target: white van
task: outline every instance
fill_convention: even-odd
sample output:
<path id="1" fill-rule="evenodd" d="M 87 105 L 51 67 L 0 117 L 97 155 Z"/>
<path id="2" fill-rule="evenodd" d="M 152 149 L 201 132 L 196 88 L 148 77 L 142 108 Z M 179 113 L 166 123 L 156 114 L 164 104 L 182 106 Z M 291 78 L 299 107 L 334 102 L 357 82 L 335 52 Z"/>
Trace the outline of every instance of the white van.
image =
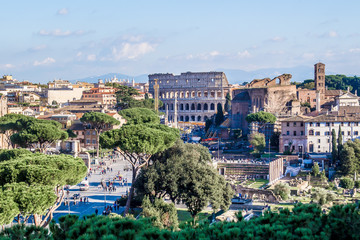
<path id="1" fill-rule="evenodd" d="M 89 182 L 87 181 L 82 181 L 80 184 L 80 191 L 85 191 L 89 189 Z"/>

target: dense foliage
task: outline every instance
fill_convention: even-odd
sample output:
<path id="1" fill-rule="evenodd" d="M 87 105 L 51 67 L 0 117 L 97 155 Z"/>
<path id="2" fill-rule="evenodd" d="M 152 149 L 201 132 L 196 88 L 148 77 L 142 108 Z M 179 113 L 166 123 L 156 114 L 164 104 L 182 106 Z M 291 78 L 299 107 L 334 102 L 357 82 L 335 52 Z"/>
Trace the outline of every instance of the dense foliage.
<path id="1" fill-rule="evenodd" d="M 149 99 L 145 94 L 145 99 L 141 100 L 134 99 L 134 97 L 138 96 L 140 95 L 137 89 L 128 86 L 117 84 L 119 83 L 108 83 L 105 85 L 114 87 L 116 90 L 117 105 L 120 109 L 137 108 L 143 108 L 154 109 L 155 105 L 154 104 L 154 99 Z M 162 107 L 163 105 L 162 101 L 159 101 L 159 107 Z"/>
<path id="2" fill-rule="evenodd" d="M 334 89 L 347 90 L 348 86 L 350 89 L 353 93 L 356 89 L 358 93 L 358 96 L 360 96 L 360 77 L 355 76 L 353 77 L 348 77 L 344 75 L 338 75 L 340 74 L 336 75 L 326 75 L 325 78 L 325 84 L 328 88 L 329 90 Z M 296 83 L 297 87 L 300 88 L 314 89 L 315 88 L 314 81 L 313 79 L 308 79 L 301 83 Z"/>
<path id="3" fill-rule="evenodd" d="M 224 112 L 221 104 L 218 104 L 217 107 L 217 112 L 215 116 L 215 124 L 216 126 L 220 126 L 223 122 L 225 118 L 224 116 Z"/>
<path id="4" fill-rule="evenodd" d="M 17 145 L 26 148 L 30 147 L 35 149 L 39 149 L 41 152 L 45 152 L 50 145 L 57 140 L 64 140 L 68 138 L 68 135 L 66 131 L 61 130 L 62 125 L 58 122 L 50 120 L 40 120 L 35 118 L 17 114 L 8 114 L 0 118 L 0 130 L 5 134 L 5 138 L 11 141 L 12 146 Z"/>
<path id="5" fill-rule="evenodd" d="M 179 137 L 179 130 L 160 124 L 160 119 L 152 110 L 141 108 L 133 108 L 120 111 L 120 113 L 127 121 L 127 123 L 119 129 L 115 129 L 101 134 L 100 143 L 104 148 L 114 148 L 132 165 L 132 182 L 135 182 L 136 177 L 139 170 L 148 164 L 151 156 L 156 153 L 161 152 L 172 146 Z M 130 189 L 129 196 L 124 214 L 127 214 L 130 207 L 131 201 L 134 191 L 134 186 L 132 185 Z"/>
<path id="6" fill-rule="evenodd" d="M 250 124 L 251 123 L 257 123 L 259 126 L 259 128 L 262 128 L 266 125 L 264 124 L 271 123 L 271 124 L 275 123 L 276 119 L 276 117 L 272 114 L 267 112 L 261 111 L 260 112 L 248 114 L 246 117 L 246 121 Z"/>
<path id="7" fill-rule="evenodd" d="M 287 200 L 290 194 L 290 188 L 288 184 L 286 183 L 279 183 L 275 185 L 274 189 L 274 193 L 279 196 L 284 200 Z"/>
<path id="8" fill-rule="evenodd" d="M 262 153 L 264 150 L 266 145 L 265 138 L 264 134 L 255 132 L 249 135 L 249 141 L 253 148 L 255 153 Z"/>
<path id="9" fill-rule="evenodd" d="M 104 113 L 96 112 L 86 112 L 80 119 L 81 122 L 88 124 L 90 128 L 95 130 L 96 132 L 97 139 L 96 143 L 97 149 L 97 158 L 99 158 L 99 135 L 106 129 L 110 129 L 110 126 L 117 125 L 121 124 L 120 123 L 120 122 L 111 116 L 108 115 Z"/>
<path id="10" fill-rule="evenodd" d="M 219 239 L 242 239 L 246 240 L 263 239 L 305 239 L 340 240 L 359 239 L 360 225 L 360 212 L 358 204 L 340 205 L 332 207 L 328 213 L 324 213 L 319 205 L 313 204 L 304 205 L 300 203 L 293 208 L 292 212 L 287 209 L 280 210 L 279 212 L 267 212 L 262 216 L 247 221 L 233 222 L 221 222 L 209 225 L 207 222 L 199 224 L 195 227 L 189 226 L 183 228 L 175 231 L 154 227 L 152 219 L 144 218 L 137 220 L 131 218 L 96 216 L 90 216 L 82 218 L 72 215 L 61 217 L 58 224 L 52 223 L 50 226 L 51 235 L 43 228 L 26 227 L 17 225 L 0 233 L 0 238 L 5 240 L 20 239 L 24 238 L 16 236 L 29 236 L 29 239 L 87 239 L 91 240 L 100 239 L 187 239 L 191 240 L 200 239 L 218 240 Z"/>
<path id="11" fill-rule="evenodd" d="M 360 141 L 359 139 L 355 139 L 354 141 L 350 140 L 343 145 L 339 154 L 341 156 L 339 157 L 340 163 L 340 169 L 343 175 L 345 175 L 354 174 L 355 172 L 359 173 L 360 171 Z"/>
<path id="12" fill-rule="evenodd" d="M 87 170 L 86 166 L 82 160 L 68 155 L 46 155 L 38 153 L 34 154 L 27 151 L 15 149 L 16 150 L 3 150 L 0 154 L 1 161 L 0 164 L 0 224 L 8 224 L 18 215 L 17 219 L 20 223 L 19 213 L 23 217 L 21 221 L 26 222 L 31 215 L 34 217 L 36 225 L 46 225 L 52 217 L 52 213 L 61 203 L 65 194 L 62 188 L 63 185 L 73 185 L 78 183 L 85 177 Z M 45 218 L 41 217 L 46 214 Z"/>
<path id="13" fill-rule="evenodd" d="M 157 154 L 152 157 L 153 164 L 142 170 L 135 184 L 138 194 L 148 196 L 153 200 L 157 198 L 161 199 L 167 195 L 173 203 L 182 202 L 186 205 L 190 214 L 194 217 L 210 203 L 214 210 L 222 209 L 225 210 L 229 207 L 233 193 L 231 187 L 225 182 L 224 178 L 217 173 L 211 163 L 211 158 L 208 149 L 198 144 L 185 144 L 179 139 L 174 146 L 161 153 Z"/>

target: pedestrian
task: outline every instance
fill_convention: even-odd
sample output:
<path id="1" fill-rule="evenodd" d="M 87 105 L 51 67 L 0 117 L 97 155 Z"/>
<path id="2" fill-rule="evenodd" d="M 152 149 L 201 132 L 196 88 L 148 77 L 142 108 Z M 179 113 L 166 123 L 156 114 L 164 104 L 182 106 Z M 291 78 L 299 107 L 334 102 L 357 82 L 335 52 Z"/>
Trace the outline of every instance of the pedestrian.
<path id="1" fill-rule="evenodd" d="M 95 214 L 98 215 L 98 209 L 95 209 Z"/>
<path id="2" fill-rule="evenodd" d="M 80 203 L 82 203 L 82 197 L 80 197 Z"/>

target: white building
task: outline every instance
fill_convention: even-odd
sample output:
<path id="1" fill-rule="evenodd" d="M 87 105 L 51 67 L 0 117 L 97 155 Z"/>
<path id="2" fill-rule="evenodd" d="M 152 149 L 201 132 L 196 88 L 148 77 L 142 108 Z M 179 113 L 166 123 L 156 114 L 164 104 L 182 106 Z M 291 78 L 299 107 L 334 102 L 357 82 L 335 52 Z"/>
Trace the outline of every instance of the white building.
<path id="1" fill-rule="evenodd" d="M 339 133 L 339 129 L 341 129 L 344 143 L 349 140 L 353 140 L 360 137 L 360 116 L 358 115 L 347 116 L 327 115 L 321 115 L 314 117 L 298 116 L 282 120 L 281 124 L 282 128 L 280 138 L 280 152 L 283 152 L 287 150 L 293 151 L 294 153 L 315 152 L 331 152 L 332 146 L 331 147 L 332 131 L 334 129 L 338 138 Z"/>

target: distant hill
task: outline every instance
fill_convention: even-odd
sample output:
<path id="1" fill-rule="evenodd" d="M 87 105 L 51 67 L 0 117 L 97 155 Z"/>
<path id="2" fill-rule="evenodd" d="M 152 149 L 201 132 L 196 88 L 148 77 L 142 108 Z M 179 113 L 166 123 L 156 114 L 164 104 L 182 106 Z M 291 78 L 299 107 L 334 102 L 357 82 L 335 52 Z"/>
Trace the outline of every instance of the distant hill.
<path id="1" fill-rule="evenodd" d="M 229 83 L 234 84 L 238 83 L 249 82 L 255 79 L 269 78 L 273 78 L 282 74 L 287 73 L 292 74 L 292 81 L 301 82 L 307 79 L 313 79 L 314 72 L 314 68 L 311 66 L 297 66 L 299 67 L 287 68 L 274 68 L 262 69 L 251 71 L 246 71 L 238 69 L 216 69 L 216 71 L 224 71 L 228 79 Z M 135 82 L 148 82 L 148 74 L 145 74 L 134 76 L 118 73 L 109 73 L 101 75 L 88 77 L 80 79 L 74 79 L 70 82 L 82 81 L 87 82 L 94 83 L 98 82 L 98 79 L 110 79 L 115 76 L 119 79 L 129 79 L 130 81 L 134 78 Z M 327 75 L 336 74 L 332 72 L 326 72 Z M 213 71 L 211 68 L 209 71 Z M 168 72 L 165 69 L 164 72 Z M 181 72 L 186 72 L 185 70 Z"/>

